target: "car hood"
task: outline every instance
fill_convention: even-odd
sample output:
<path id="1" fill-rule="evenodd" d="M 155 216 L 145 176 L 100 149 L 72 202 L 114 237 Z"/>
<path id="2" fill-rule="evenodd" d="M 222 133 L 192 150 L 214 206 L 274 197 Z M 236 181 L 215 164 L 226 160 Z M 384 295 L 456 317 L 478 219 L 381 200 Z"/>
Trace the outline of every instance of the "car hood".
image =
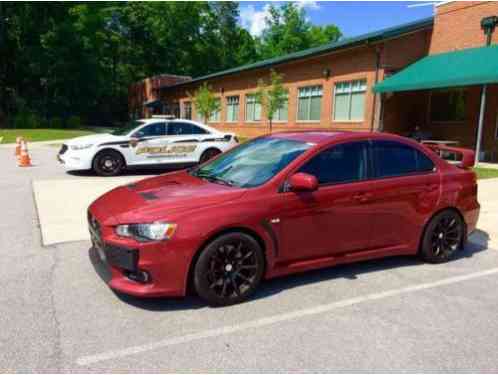
<path id="1" fill-rule="evenodd" d="M 117 136 L 110 134 L 95 134 L 91 135 L 83 136 L 74 138 L 64 143 L 70 146 L 73 145 L 81 145 L 86 144 L 99 145 L 103 143 L 119 141 L 128 140 L 129 138 L 125 136 Z"/>
<path id="2" fill-rule="evenodd" d="M 103 195 L 90 205 L 90 209 L 97 219 L 107 225 L 150 222 L 164 220 L 171 220 L 173 216 L 209 206 L 217 205 L 225 202 L 237 199 L 243 195 L 245 190 L 241 188 L 226 186 L 206 181 L 192 176 L 185 171 L 180 171 L 146 179 L 116 188 Z"/>

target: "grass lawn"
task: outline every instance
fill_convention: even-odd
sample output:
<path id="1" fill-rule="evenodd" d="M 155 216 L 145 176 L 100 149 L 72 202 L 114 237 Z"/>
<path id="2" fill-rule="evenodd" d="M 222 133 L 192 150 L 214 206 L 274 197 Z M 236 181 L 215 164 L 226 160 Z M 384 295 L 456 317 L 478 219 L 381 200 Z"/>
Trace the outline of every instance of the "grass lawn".
<path id="1" fill-rule="evenodd" d="M 89 130 L 57 129 L 0 129 L 0 138 L 4 137 L 3 138 L 2 144 L 9 143 L 15 143 L 16 137 L 21 136 L 29 142 L 42 141 L 65 139 L 95 133 Z"/>
<path id="2" fill-rule="evenodd" d="M 498 169 L 495 169 L 478 167 L 473 169 L 476 172 L 477 176 L 478 180 L 479 179 L 498 178 Z"/>

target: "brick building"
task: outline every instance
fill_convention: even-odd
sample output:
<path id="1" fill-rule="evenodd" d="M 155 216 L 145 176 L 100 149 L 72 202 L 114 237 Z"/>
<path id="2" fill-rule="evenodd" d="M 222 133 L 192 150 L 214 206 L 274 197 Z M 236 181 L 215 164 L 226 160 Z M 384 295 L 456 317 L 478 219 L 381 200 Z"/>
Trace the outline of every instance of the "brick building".
<path id="1" fill-rule="evenodd" d="M 168 113 L 185 118 L 198 118 L 187 93 L 194 92 L 201 83 L 207 82 L 220 101 L 221 111 L 211 116 L 209 125 L 246 136 L 268 133 L 269 127 L 265 115 L 253 96 L 260 78 L 268 79 L 271 68 L 283 75 L 288 94 L 287 104 L 278 112 L 273 125 L 273 131 L 318 128 L 341 130 L 360 130 L 387 131 L 405 135 L 413 133 L 416 127 L 427 139 L 451 141 L 467 147 L 475 147 L 480 113 L 483 111 L 481 153 L 481 160 L 498 161 L 498 45 L 498 31 L 490 35 L 491 46 L 485 47 L 486 37 L 481 27 L 481 19 L 498 15 L 498 2 L 455 2 L 443 2 L 434 8 L 434 17 L 280 57 L 192 79 L 181 76 L 177 82 L 156 83 L 145 96 L 137 87 L 130 94 L 130 112 L 143 114 L 143 109 L 154 103 L 156 112 Z M 484 107 L 481 106 L 482 86 L 487 85 Z M 464 71 L 456 71 L 461 64 L 466 67 Z"/>

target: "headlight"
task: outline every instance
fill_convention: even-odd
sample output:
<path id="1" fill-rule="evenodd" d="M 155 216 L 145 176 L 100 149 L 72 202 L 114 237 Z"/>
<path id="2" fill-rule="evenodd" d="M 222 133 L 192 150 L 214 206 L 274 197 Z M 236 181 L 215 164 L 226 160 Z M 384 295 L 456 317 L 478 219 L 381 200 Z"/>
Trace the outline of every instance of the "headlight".
<path id="1" fill-rule="evenodd" d="M 118 225 L 115 230 L 117 235 L 124 237 L 130 237 L 135 239 L 138 241 L 154 241 L 167 240 L 171 238 L 176 230 L 176 224 L 169 223 L 155 222 L 156 223 L 144 224 L 136 224 Z"/>
<path id="2" fill-rule="evenodd" d="M 87 149 L 93 146 L 93 144 L 83 144 L 79 145 L 72 145 L 70 146 L 71 150 L 80 150 Z"/>

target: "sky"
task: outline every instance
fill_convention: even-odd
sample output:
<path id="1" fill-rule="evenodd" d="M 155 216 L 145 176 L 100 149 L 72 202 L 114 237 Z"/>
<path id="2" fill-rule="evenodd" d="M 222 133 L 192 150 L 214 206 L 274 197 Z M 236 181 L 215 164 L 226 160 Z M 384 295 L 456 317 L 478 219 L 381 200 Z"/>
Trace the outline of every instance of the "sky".
<path id="1" fill-rule="evenodd" d="M 343 1 L 314 1 L 304 0 L 295 2 L 305 10 L 307 17 L 312 24 L 319 25 L 335 24 L 339 27 L 345 37 L 355 36 L 389 27 L 398 25 L 432 16 L 434 10 L 433 1 L 353 1 L 349 2 Z M 240 1 L 240 24 L 253 35 L 260 35 L 263 28 L 268 6 L 272 2 L 266 1 Z M 273 2 L 278 5 L 284 2 Z"/>

